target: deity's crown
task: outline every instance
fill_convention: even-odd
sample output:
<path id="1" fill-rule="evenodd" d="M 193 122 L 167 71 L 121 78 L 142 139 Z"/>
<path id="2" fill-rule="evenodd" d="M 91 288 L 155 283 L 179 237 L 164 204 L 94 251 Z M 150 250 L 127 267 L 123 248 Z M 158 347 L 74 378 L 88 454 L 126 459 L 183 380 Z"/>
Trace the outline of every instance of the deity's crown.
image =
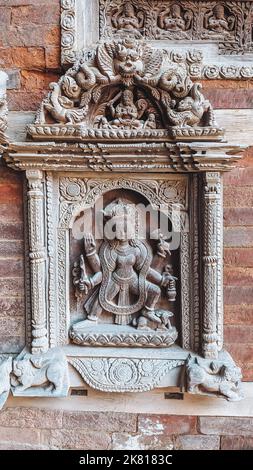
<path id="1" fill-rule="evenodd" d="M 122 218 L 127 217 L 131 218 L 132 221 L 135 221 L 136 214 L 136 210 L 135 205 L 125 201 L 122 199 L 119 199 L 115 200 L 107 206 L 103 212 L 105 217 L 110 218 Z"/>

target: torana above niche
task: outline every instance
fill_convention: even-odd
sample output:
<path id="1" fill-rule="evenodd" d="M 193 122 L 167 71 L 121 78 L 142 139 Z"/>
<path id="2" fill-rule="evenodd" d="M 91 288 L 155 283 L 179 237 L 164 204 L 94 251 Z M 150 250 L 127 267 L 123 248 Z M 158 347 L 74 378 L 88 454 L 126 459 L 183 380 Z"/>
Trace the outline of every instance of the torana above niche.
<path id="1" fill-rule="evenodd" d="M 34 124 L 29 127 L 28 132 L 34 139 L 58 139 L 83 141 L 90 139 L 126 139 L 137 140 L 146 139 L 172 141 L 178 139 L 182 140 L 191 138 L 193 140 L 220 139 L 224 132 L 216 124 L 211 103 L 203 97 L 201 90 L 201 84 L 192 82 L 189 76 L 187 65 L 183 59 L 171 60 L 166 52 L 150 47 L 144 41 L 123 33 L 115 40 L 102 41 L 98 44 L 92 59 L 85 56 L 81 58 L 60 78 L 59 82 L 50 84 L 51 90 L 47 98 L 43 100 Z"/>
<path id="2" fill-rule="evenodd" d="M 114 39 L 118 35 L 124 32 L 137 38 L 147 40 L 152 43 L 154 47 L 165 50 L 175 59 L 186 60 L 191 78 L 214 79 L 253 79 L 253 2 L 244 0 L 226 1 L 209 1 L 137 0 L 126 1 L 120 0 L 61 0 L 62 11 L 61 22 L 62 64 L 68 66 L 74 63 L 80 55 L 80 51 L 85 50 L 88 55 L 92 54 L 93 44 L 100 40 Z"/>
<path id="3" fill-rule="evenodd" d="M 34 123 L 28 127 L 27 142 L 6 142 L 0 146 L 9 167 L 26 172 L 27 186 L 26 216 L 27 248 L 26 257 L 27 325 L 26 348 L 12 361 L 3 357 L 0 365 L 3 402 L 10 386 L 14 396 L 65 396 L 78 378 L 80 386 L 87 384 L 101 391 L 122 392 L 146 391 L 156 387 L 180 387 L 187 392 L 218 396 L 231 400 L 241 400 L 241 372 L 223 346 L 222 245 L 222 172 L 228 170 L 239 158 L 240 146 L 232 146 L 225 142 L 223 130 L 216 123 L 211 103 L 203 96 L 200 85 L 191 79 L 188 65 L 184 57 L 171 58 L 169 53 L 126 31 L 121 31 L 115 38 L 102 39 L 88 55 L 85 51 L 56 83 L 51 83 L 49 94 L 42 102 Z"/>

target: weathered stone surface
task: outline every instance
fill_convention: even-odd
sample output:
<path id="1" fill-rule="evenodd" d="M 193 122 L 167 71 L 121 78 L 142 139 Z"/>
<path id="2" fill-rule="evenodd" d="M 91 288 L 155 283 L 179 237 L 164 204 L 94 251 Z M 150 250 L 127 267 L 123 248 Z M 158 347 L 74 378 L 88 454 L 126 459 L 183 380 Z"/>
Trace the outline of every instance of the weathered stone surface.
<path id="1" fill-rule="evenodd" d="M 224 213 L 224 222 L 225 226 L 252 226 L 253 224 L 253 208 L 247 208 L 249 207 L 245 208 L 225 208 Z"/>
<path id="2" fill-rule="evenodd" d="M 244 186 L 251 186 L 253 183 L 253 167 L 245 168 L 244 168 L 237 167 L 232 170 L 224 175 L 224 185 L 229 186 L 229 185 Z"/>
<path id="3" fill-rule="evenodd" d="M 227 89 L 213 89 L 205 89 L 205 94 L 210 101 L 212 102 L 215 109 L 238 109 L 236 108 L 244 109 L 251 108 L 252 104 L 253 96 L 253 90 L 243 90 L 238 89 L 236 94 L 233 89 L 225 88 Z"/>
<path id="4" fill-rule="evenodd" d="M 27 443 L 23 444 L 17 443 L 13 443 L 10 441 L 4 441 L 4 440 L 0 442 L 0 450 L 33 450 L 31 451 L 38 450 L 50 450 L 50 448 L 46 446 L 41 445 L 29 444 Z"/>
<path id="5" fill-rule="evenodd" d="M 252 437 L 238 436 L 223 436 L 225 437 L 221 437 L 221 450 L 253 450 L 253 439 Z"/>
<path id="6" fill-rule="evenodd" d="M 35 110 L 37 109 L 40 102 L 44 97 L 46 95 L 46 91 L 39 90 L 35 92 L 30 92 L 22 91 L 16 92 L 14 91 L 9 93 L 9 108 L 11 111 L 15 111 L 19 110 L 28 111 Z"/>
<path id="7" fill-rule="evenodd" d="M 45 68 L 45 52 L 43 47 L 15 47 L 11 48 L 5 48 L 0 48 L 0 65 L 5 67 L 10 68 L 14 66 L 22 68 Z"/>
<path id="8" fill-rule="evenodd" d="M 3 205 L 1 204 L 13 203 L 14 201 L 19 202 L 19 203 L 23 201 L 23 191 L 22 184 L 21 184 L 17 182 L 16 184 L 11 182 L 7 181 L 3 182 L 0 181 L 0 204 Z"/>
<path id="9" fill-rule="evenodd" d="M 155 436 L 164 435 L 169 436 L 175 434 L 187 434 L 196 432 L 196 417 L 192 416 L 186 416 L 164 415 L 140 415 L 138 422 L 138 431 L 145 435 L 150 435 Z"/>
<path id="10" fill-rule="evenodd" d="M 13 318 L 5 318 L 5 311 L 1 310 L 0 311 L 0 337 L 7 336 L 12 336 L 14 333 L 16 336 L 20 336 L 24 334 L 25 330 L 25 320 L 24 316 L 13 316 Z"/>
<path id="11" fill-rule="evenodd" d="M 224 330 L 225 340 L 229 343 L 236 343 L 239 338 L 240 343 L 253 343 L 253 326 L 245 325 L 225 325 Z"/>
<path id="12" fill-rule="evenodd" d="M 242 227 L 228 227 L 230 228 L 225 228 L 224 233 L 224 242 L 225 246 L 230 247 L 252 247 L 253 245 L 253 228 L 251 227 L 246 227 L 248 228 Z"/>
<path id="13" fill-rule="evenodd" d="M 252 286 L 253 280 L 253 268 L 225 267 L 224 272 L 224 285 L 231 286 L 241 286 L 248 287 Z"/>
<path id="14" fill-rule="evenodd" d="M 173 442 L 171 438 L 166 436 L 154 435 L 145 435 L 141 433 L 135 434 L 119 433 L 115 433 L 112 437 L 112 449 L 115 450 L 169 450 L 173 449 Z"/>
<path id="15" fill-rule="evenodd" d="M 253 418 L 227 417 L 199 417 L 200 432 L 203 434 L 211 434 L 230 435 L 234 435 L 253 436 Z"/>
<path id="16" fill-rule="evenodd" d="M 8 277 L 6 278 L 15 277 L 23 277 L 24 275 L 24 267 L 23 260 L 21 259 L 2 259 L 0 265 L 0 274 L 1 278 L 3 278 Z M 22 233 L 20 229 L 15 232 L 13 228 L 12 233 L 12 238 L 16 238 L 20 237 Z M 3 232 L 0 227 L 0 236 L 5 233 Z"/>
<path id="17" fill-rule="evenodd" d="M 251 304 L 253 304 L 253 291 L 252 287 L 242 287 L 239 289 L 234 288 L 236 287 L 226 286 L 224 288 L 224 300 L 225 304 L 230 305 Z"/>
<path id="18" fill-rule="evenodd" d="M 177 436 L 176 440 L 175 441 L 175 450 L 219 450 L 220 446 L 220 437 L 218 436 L 212 436 L 190 435 L 184 435 L 182 436 Z"/>
<path id="19" fill-rule="evenodd" d="M 14 257 L 15 258 L 19 257 L 19 258 L 24 256 L 24 242 L 20 240 L 4 240 L 0 241 L 0 257 L 3 258 L 10 258 Z"/>
<path id="20" fill-rule="evenodd" d="M 137 424 L 137 416 L 133 414 L 129 413 L 106 413 L 88 412 L 84 413 L 80 412 L 72 412 L 64 411 L 63 416 L 63 428 L 68 429 L 83 429 L 95 431 L 112 432 L 135 432 Z"/>
<path id="21" fill-rule="evenodd" d="M 13 297 L 19 297 L 24 296 L 24 280 L 23 276 L 19 278 L 0 278 L 0 294 L 1 298 L 6 297 L 4 296 Z"/>
<path id="22" fill-rule="evenodd" d="M 5 317 L 15 321 L 17 316 L 21 318 L 17 318 L 17 322 L 18 320 L 19 322 L 22 317 L 24 324 L 25 318 L 25 301 L 24 297 L 20 298 L 11 297 L 5 298 L 0 297 L 0 317 Z M 14 330 L 11 332 L 16 331 L 16 330 L 14 325 Z M 15 318 L 8 318 L 10 317 L 15 317 Z M 1 291 L 0 294 L 1 296 Z"/>
<path id="23" fill-rule="evenodd" d="M 62 416 L 63 414 L 61 410 L 54 410 L 39 408 L 16 407 L 14 408 L 7 408 L 3 410 L 0 414 L 0 426 L 8 426 L 12 428 L 19 428 L 19 430 L 25 428 L 33 428 L 33 433 L 35 429 L 54 429 L 62 427 Z"/>
<path id="24" fill-rule="evenodd" d="M 19 204 L 18 203 L 12 204 L 4 203 L 0 205 L 0 213 L 1 221 L 4 223 L 9 222 L 22 223 L 23 221 L 23 204 L 21 200 Z"/>
<path id="25" fill-rule="evenodd" d="M 60 3 L 52 3 L 48 9 L 44 3 L 45 2 L 40 2 L 40 5 L 35 4 L 31 5 L 25 5 L 25 1 L 23 6 L 18 7 L 12 10 L 12 15 L 11 19 L 13 24 L 21 25 L 29 23 L 32 24 L 57 24 L 59 20 L 60 12 Z"/>
<path id="26" fill-rule="evenodd" d="M 9 443 L 12 447 L 16 444 L 31 445 L 31 446 L 40 444 L 40 429 L 31 429 L 23 427 L 21 432 L 18 422 L 16 426 L 12 426 L 10 422 L 9 424 L 5 427 L 0 426 L 0 444 L 4 441 Z"/>
<path id="27" fill-rule="evenodd" d="M 13 89 L 19 89 L 20 87 L 20 75 L 19 70 L 13 69 L 9 69 L 5 71 L 8 75 L 7 88 L 8 90 Z"/>
<path id="28" fill-rule="evenodd" d="M 18 353 L 24 348 L 25 344 L 25 336 L 24 331 L 22 336 L 15 336 L 15 330 L 11 336 L 3 335 L 2 334 L 0 345 L 0 353 L 4 354 L 7 353 L 16 354 Z"/>
<path id="29" fill-rule="evenodd" d="M 224 189 L 224 207 L 230 207 L 234 208 L 241 207 L 248 207 L 252 208 L 253 204 L 253 188 L 251 187 L 236 186 L 232 185 L 234 186 L 225 186 Z"/>
<path id="30" fill-rule="evenodd" d="M 234 267 L 238 266 L 243 267 L 253 267 L 253 249 L 251 248 L 225 248 L 224 251 L 224 261 L 225 265 L 234 266 Z"/>
<path id="31" fill-rule="evenodd" d="M 51 448 L 60 449 L 83 450 L 106 450 L 110 448 L 111 444 L 111 439 L 110 435 L 102 431 L 101 432 L 97 431 L 79 430 L 61 429 L 63 430 L 52 430 L 48 432 L 42 432 L 41 443 Z"/>
<path id="32" fill-rule="evenodd" d="M 239 309 L 237 305 L 226 305 L 224 311 L 224 321 L 225 325 L 252 325 L 253 327 L 253 305 L 240 305 Z"/>
<path id="33" fill-rule="evenodd" d="M 60 48 L 57 46 L 47 46 L 45 52 L 46 68 L 56 70 L 58 70 L 60 66 Z"/>

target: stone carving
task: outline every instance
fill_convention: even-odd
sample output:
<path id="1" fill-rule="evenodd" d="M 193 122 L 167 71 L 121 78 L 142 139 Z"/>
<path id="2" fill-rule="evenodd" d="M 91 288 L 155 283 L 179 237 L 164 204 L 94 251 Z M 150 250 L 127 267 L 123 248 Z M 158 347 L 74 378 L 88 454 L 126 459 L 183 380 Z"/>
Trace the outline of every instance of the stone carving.
<path id="1" fill-rule="evenodd" d="M 112 11 L 111 22 L 113 29 L 117 31 L 128 33 L 135 33 L 135 36 L 139 37 L 141 36 L 140 31 L 141 33 L 144 23 L 144 14 L 140 9 L 139 11 L 133 6 L 132 2 L 128 1 L 124 2 L 121 8 L 116 9 L 116 11 Z"/>
<path id="2" fill-rule="evenodd" d="M 18 358 L 13 361 L 13 369 L 11 379 L 12 391 L 14 396 L 49 396 L 60 397 L 67 396 L 69 387 L 68 376 L 68 367 L 66 358 L 63 352 L 59 349 L 50 349 L 47 353 L 41 354 L 32 354 L 24 352 Z"/>
<path id="3" fill-rule="evenodd" d="M 1 71 L 0 72 L 0 144 L 8 143 L 7 142 L 7 138 L 5 134 L 5 132 L 7 128 L 7 119 L 8 111 L 6 93 L 6 86 L 8 78 L 7 74 L 5 72 Z"/>
<path id="4" fill-rule="evenodd" d="M 202 345 L 204 356 L 208 358 L 217 358 L 218 354 L 218 349 L 217 318 L 218 314 L 217 293 L 218 262 L 221 258 L 221 246 L 217 244 L 217 226 L 218 220 L 217 213 L 219 205 L 220 193 L 220 173 L 205 172 L 203 184 L 203 205 L 204 227 L 205 225 L 203 240 L 203 281 L 204 285 L 203 292 L 203 343 Z"/>
<path id="5" fill-rule="evenodd" d="M 44 192 L 42 180 L 44 176 L 40 170 L 28 170 L 26 174 L 28 182 L 28 200 L 29 246 L 29 252 L 31 276 L 31 283 L 32 289 L 36 292 L 36 296 L 32 297 L 31 307 L 32 313 L 32 353 L 36 353 L 45 352 L 48 348 L 48 337 L 46 325 L 46 298 L 45 289 L 46 269 L 45 265 L 46 261 L 46 252 L 44 236 Z"/>
<path id="6" fill-rule="evenodd" d="M 8 397 L 10 389 L 10 375 L 12 368 L 12 358 L 10 357 L 5 357 L 4 355 L 0 355 L 0 409 L 2 408 Z"/>
<path id="7" fill-rule="evenodd" d="M 114 108 L 113 103 L 113 99 L 108 105 L 112 120 L 108 120 L 106 117 L 102 117 L 99 121 L 99 127 L 106 129 L 115 129 L 119 128 L 130 129 L 137 129 L 144 128 L 156 129 L 156 118 L 155 113 L 149 113 L 145 121 L 141 119 L 145 112 L 148 107 L 148 102 L 143 99 L 138 100 L 136 104 L 134 103 L 133 92 L 127 89 L 118 94 L 121 96 L 119 104 Z M 117 100 L 117 94 L 116 97 Z"/>
<path id="8" fill-rule="evenodd" d="M 96 341 L 97 337 L 99 343 L 103 342 L 103 335 L 105 330 L 92 329 L 92 336 L 90 336 L 92 322 L 97 322 L 103 311 L 113 314 L 115 324 L 121 326 L 112 332 L 105 344 L 116 345 L 121 344 L 122 339 L 122 345 L 137 345 L 150 346 L 143 333 L 150 330 L 155 330 L 158 336 L 162 335 L 162 338 L 155 339 L 156 335 L 150 334 L 151 346 L 171 345 L 177 337 L 176 329 L 171 326 L 169 318 L 173 313 L 156 308 L 161 294 L 161 288 L 165 288 L 168 301 L 175 301 L 175 278 L 167 269 L 161 273 L 151 267 L 152 257 L 151 249 L 147 243 L 137 238 L 136 228 L 138 228 L 138 214 L 134 205 L 119 199 L 109 204 L 103 211 L 105 219 L 112 224 L 116 224 L 116 230 L 114 239 L 108 238 L 108 233 L 97 254 L 95 240 L 91 234 L 84 235 L 84 248 L 85 260 L 82 254 L 80 260 L 80 277 L 74 268 L 74 285 L 86 294 L 91 293 L 84 305 L 87 319 L 74 325 L 71 330 L 70 337 L 74 342 L 88 344 Z M 87 273 L 87 262 L 93 273 L 90 277 Z M 162 243 L 158 239 L 158 252 Z M 137 328 L 137 333 L 134 334 L 133 326 Z M 126 325 L 133 325 L 127 328 Z"/>
<path id="9" fill-rule="evenodd" d="M 200 358 L 189 355 L 186 365 L 186 370 L 187 392 L 194 394 L 214 395 L 223 397 L 230 401 L 236 401 L 241 400 L 243 396 L 240 388 L 242 375 L 240 368 L 235 365 L 232 361 L 223 363 L 220 361 L 207 361 Z"/>
<path id="10" fill-rule="evenodd" d="M 74 60 L 75 56 L 76 42 L 76 37 L 77 33 L 76 26 L 76 18 L 77 14 L 76 7 L 76 0 L 61 0 L 61 44 L 62 52 L 61 50 L 62 58 L 62 62 L 68 62 Z"/>
<path id="11" fill-rule="evenodd" d="M 204 26 L 207 30 L 212 31 L 219 34 L 226 33 L 234 30 L 235 22 L 235 16 L 231 15 L 225 13 L 225 8 L 222 3 L 217 3 L 211 11 L 207 12 L 204 17 Z"/>
<path id="12" fill-rule="evenodd" d="M 171 5 L 165 5 L 162 9 L 157 16 L 157 24 L 160 29 L 166 31 L 166 37 L 170 31 L 172 33 L 172 37 L 176 39 L 177 37 L 181 39 L 188 36 L 182 32 L 188 31 L 191 27 L 191 25 L 193 18 L 193 14 L 191 10 L 184 10 L 178 3 L 174 3 Z M 163 36 L 163 32 L 159 32 L 158 29 L 156 35 L 160 38 L 164 37 Z"/>
<path id="13" fill-rule="evenodd" d="M 132 0 L 132 16 L 136 19 L 132 23 L 131 33 L 137 37 L 141 36 L 147 39 L 157 40 L 162 39 L 206 41 L 211 39 L 218 42 L 219 48 L 219 52 L 223 54 L 241 54 L 252 51 L 251 27 L 245 29 L 244 25 L 251 23 L 252 7 L 251 2 L 239 1 L 218 2 L 212 1 L 185 0 L 174 2 L 167 0 Z M 123 0 L 100 0 L 100 38 L 112 37 L 115 30 L 112 20 L 114 16 L 114 11 L 122 11 L 124 3 Z M 138 21 L 134 11 L 140 11 L 143 19 L 140 23 Z"/>
<path id="14" fill-rule="evenodd" d="M 74 135 L 78 139 L 83 140 L 91 138 L 139 138 L 144 137 L 163 138 L 167 135 L 176 138 L 178 133 L 180 138 L 197 135 L 198 140 L 202 136 L 218 137 L 222 131 L 217 127 L 210 102 L 205 100 L 200 90 L 201 86 L 197 83 L 192 83 L 185 60 L 180 60 L 174 55 L 174 61 L 164 52 L 150 48 L 147 44 L 133 38 L 124 37 L 100 43 L 97 47 L 94 59 L 90 60 L 81 59 L 60 78 L 59 82 L 50 84 L 51 92 L 43 101 L 37 115 L 35 124 L 28 128 L 30 134 L 37 138 L 46 138 L 50 135 L 55 138 L 73 139 Z"/>
<path id="15" fill-rule="evenodd" d="M 70 364 L 78 371 L 86 383 L 97 390 L 109 392 L 141 392 L 150 390 L 156 387 L 167 373 L 174 368 L 182 366 L 185 362 L 182 360 L 170 360 L 126 358 L 95 358 L 73 358 L 69 359 Z"/>

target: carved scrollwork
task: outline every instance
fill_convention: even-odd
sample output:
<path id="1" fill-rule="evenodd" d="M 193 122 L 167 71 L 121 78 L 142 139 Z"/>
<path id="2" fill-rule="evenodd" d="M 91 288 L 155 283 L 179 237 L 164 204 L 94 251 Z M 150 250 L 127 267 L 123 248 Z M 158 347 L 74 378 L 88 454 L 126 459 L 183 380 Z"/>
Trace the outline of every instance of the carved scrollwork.
<path id="1" fill-rule="evenodd" d="M 252 12 L 252 7 L 251 2 L 239 1 L 212 1 L 182 0 L 177 2 L 166 0 L 132 0 L 131 5 L 131 14 L 128 14 L 129 20 L 132 19 L 131 28 L 131 33 L 138 37 L 155 40 L 164 39 L 176 40 L 217 41 L 219 48 L 219 52 L 223 54 L 238 54 L 252 51 L 252 44 L 250 28 L 245 27 L 245 24 L 250 24 Z M 114 18 L 123 10 L 124 0 L 100 0 L 100 38 L 106 38 L 111 37 L 116 31 L 120 29 L 115 23 Z M 122 19 L 127 21 L 127 14 Z M 141 14 L 141 22 L 139 19 Z"/>
<path id="2" fill-rule="evenodd" d="M 69 362 L 80 374 L 85 382 L 95 389 L 110 392 L 138 392 L 151 390 L 160 383 L 165 374 L 171 370 L 184 364 L 184 361 L 180 360 L 137 359 L 123 358 L 92 358 L 70 358 Z"/>
<path id="3" fill-rule="evenodd" d="M 185 57 L 174 54 L 170 58 L 166 52 L 152 48 L 142 41 L 129 36 L 124 36 L 100 42 L 96 48 L 94 59 L 81 58 L 60 78 L 59 82 L 50 84 L 50 93 L 42 102 L 34 124 L 27 128 L 34 138 L 45 138 L 49 136 L 68 140 L 75 137 L 81 140 L 93 139 L 124 138 L 138 139 L 151 137 L 157 139 L 169 137 L 174 138 L 188 136 L 199 138 L 206 135 L 210 137 L 221 136 L 221 131 L 214 121 L 211 103 L 203 97 L 200 84 L 192 83 Z M 200 56 L 195 52 L 187 54 L 191 66 L 200 60 Z"/>

